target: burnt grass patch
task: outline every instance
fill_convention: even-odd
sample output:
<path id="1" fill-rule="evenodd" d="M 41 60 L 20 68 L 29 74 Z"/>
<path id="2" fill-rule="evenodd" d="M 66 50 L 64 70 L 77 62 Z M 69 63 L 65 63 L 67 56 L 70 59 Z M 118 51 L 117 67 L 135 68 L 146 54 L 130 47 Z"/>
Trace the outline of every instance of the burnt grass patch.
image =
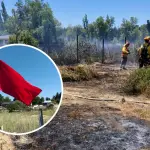
<path id="1" fill-rule="evenodd" d="M 69 149 L 74 150 L 125 150 L 129 149 L 132 150 L 136 150 L 150 146 L 150 128 L 147 127 L 144 120 L 139 120 L 136 118 L 127 118 L 120 115 L 116 113 L 111 113 L 111 117 L 116 119 L 117 122 L 120 122 L 125 129 L 123 132 L 118 130 L 113 130 L 103 118 L 101 115 L 93 117 L 84 116 L 84 112 L 89 111 L 87 112 L 97 110 L 89 106 L 76 105 L 66 106 L 63 105 L 53 120 L 45 127 L 39 131 L 28 136 L 34 141 L 28 144 L 21 144 L 15 143 L 16 136 L 12 137 L 14 141 L 16 148 L 19 150 L 23 149 L 26 150 L 65 150 Z M 76 115 L 73 113 L 77 113 Z"/>

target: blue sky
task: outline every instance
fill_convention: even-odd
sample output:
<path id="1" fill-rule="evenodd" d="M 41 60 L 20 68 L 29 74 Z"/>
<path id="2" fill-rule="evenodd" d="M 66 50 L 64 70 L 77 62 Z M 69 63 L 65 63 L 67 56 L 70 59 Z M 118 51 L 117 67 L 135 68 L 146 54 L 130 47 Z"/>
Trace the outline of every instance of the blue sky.
<path id="1" fill-rule="evenodd" d="M 61 80 L 57 71 L 54 65 L 53 64 L 45 55 L 38 51 L 34 49 L 28 47 L 20 46 L 10 46 L 12 47 L 8 47 L 0 49 L 0 60 L 4 61 L 6 63 L 14 69 L 24 77 L 24 79 L 31 83 L 33 85 L 38 87 L 42 89 L 42 91 L 39 96 L 48 97 L 52 98 L 51 97 L 57 93 L 55 92 L 62 92 L 61 89 Z M 0 92 L 3 96 L 9 96 L 11 99 L 12 97 L 2 92 Z"/>
<path id="2" fill-rule="evenodd" d="M 119 26 L 121 23 L 123 18 L 129 19 L 132 16 L 137 17 L 140 25 L 146 23 L 146 19 L 150 19 L 150 10 L 149 12 L 150 6 L 150 0 L 101 0 L 46 0 L 44 1 L 48 2 L 53 11 L 55 17 L 61 22 L 63 26 L 66 26 L 70 24 L 74 25 L 78 24 L 82 24 L 82 18 L 86 12 L 87 16 L 88 14 L 89 22 L 95 21 L 94 20 L 99 16 L 104 16 L 104 18 L 107 14 L 116 18 L 116 26 Z M 12 8 L 14 8 L 14 6 L 17 0 L 4 0 L 7 9 L 10 14 Z"/>

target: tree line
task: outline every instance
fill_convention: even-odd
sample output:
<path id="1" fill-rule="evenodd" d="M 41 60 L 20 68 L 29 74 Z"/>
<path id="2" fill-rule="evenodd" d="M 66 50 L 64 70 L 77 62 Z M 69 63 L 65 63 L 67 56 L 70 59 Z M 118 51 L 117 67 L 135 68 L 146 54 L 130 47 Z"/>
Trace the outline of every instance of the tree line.
<path id="1" fill-rule="evenodd" d="M 82 25 L 70 26 L 63 28 L 58 20 L 54 16 L 53 12 L 48 3 L 46 3 L 42 0 L 34 0 L 36 1 L 28 0 L 18 0 L 12 10 L 12 15 L 8 15 L 4 2 L 4 1 L 1 2 L 0 23 L 0 34 L 2 35 L 7 33 L 12 35 L 10 42 L 27 42 L 32 45 L 37 45 L 41 46 L 45 49 L 51 49 L 55 45 L 59 45 L 60 39 L 65 37 L 69 40 L 73 40 L 77 33 L 84 38 L 88 38 L 92 39 L 97 38 L 101 39 L 104 38 L 109 41 L 117 40 L 124 40 L 125 35 L 130 41 L 136 41 L 143 38 L 146 35 L 150 34 L 150 23 L 149 19 L 144 25 L 138 25 L 138 20 L 136 17 L 132 17 L 128 20 L 123 18 L 122 22 L 119 28 L 115 27 L 115 17 L 106 15 L 106 18 L 100 16 L 93 22 L 89 23 L 88 16 L 86 15 L 81 18 Z"/>
<path id="2" fill-rule="evenodd" d="M 46 97 L 47 98 L 37 96 L 32 102 L 32 105 L 40 105 L 45 101 L 51 101 L 57 103 L 59 103 L 61 98 L 61 93 L 59 93 L 57 92 L 52 98 Z M 1 103 L 16 101 L 14 102 L 18 101 L 18 100 L 14 98 L 12 101 L 8 96 L 5 97 L 0 94 L 0 103 L 3 104 Z"/>
<path id="3" fill-rule="evenodd" d="M 5 108 L 6 109 L 10 112 L 17 111 L 15 110 L 20 111 L 31 111 L 31 108 L 27 106 L 18 100 L 14 98 L 13 100 L 13 103 L 11 103 L 12 101 L 8 96 L 5 97 L 0 94 L 0 104 L 4 104 L 6 102 L 10 103 L 10 104 L 4 106 Z M 45 101 L 50 101 L 54 104 L 59 104 L 61 99 L 61 93 L 56 93 L 57 94 L 52 97 L 53 98 L 46 97 L 44 100 L 44 97 L 40 97 L 38 96 L 33 100 L 32 105 L 40 105 Z"/>
<path id="4" fill-rule="evenodd" d="M 126 35 L 129 40 L 134 41 L 145 34 L 150 34 L 150 23 L 149 19 L 144 25 L 138 26 L 138 19 L 135 17 L 131 17 L 128 21 L 127 19 L 123 19 L 120 27 L 115 27 L 115 18 L 107 15 L 106 18 L 100 16 L 93 22 L 89 23 L 88 16 L 86 15 L 82 18 L 83 25 L 69 26 L 65 28 L 62 27 L 60 22 L 54 17 L 53 12 L 48 3 L 46 3 L 42 0 L 37 0 L 33 1 L 29 0 L 18 0 L 15 5 L 15 7 L 12 11 L 12 15 L 10 17 L 8 14 L 3 0 L 1 3 L 0 26 L 1 34 L 9 33 L 10 34 L 14 34 L 14 37 L 10 40 L 16 40 L 16 42 L 20 41 L 24 41 L 23 35 L 27 36 L 26 38 L 32 39 L 33 44 L 43 44 L 44 48 L 50 48 L 52 44 L 56 44 L 59 38 L 67 35 L 68 39 L 72 39 L 74 34 L 77 32 L 84 37 L 88 37 L 92 39 L 95 38 L 105 38 L 110 41 L 114 39 L 114 38 L 121 39 Z"/>
<path id="5" fill-rule="evenodd" d="M 57 91 L 56 96 L 55 94 L 52 98 L 46 97 L 44 100 L 44 97 L 40 97 L 38 96 L 33 100 L 32 105 L 40 105 L 45 101 L 50 101 L 54 103 L 59 103 L 61 98 L 61 93 L 58 93 Z"/>
<path id="6" fill-rule="evenodd" d="M 88 18 L 87 14 L 81 18 L 81 24 L 79 25 L 64 27 L 62 25 L 57 18 L 55 18 L 54 14 L 50 5 L 42 0 L 18 0 L 15 5 L 12 11 L 11 15 L 8 15 L 5 5 L 4 1 L 1 2 L 0 21 L 0 35 L 10 34 L 9 43 L 22 43 L 35 46 L 40 48 L 48 54 L 54 59 L 56 63 L 63 64 L 67 62 L 68 64 L 75 61 L 76 53 L 74 50 L 76 49 L 76 38 L 79 34 L 79 40 L 88 41 L 91 45 L 91 43 L 95 43 L 96 40 L 100 41 L 103 39 L 108 42 L 113 44 L 125 42 L 124 41 L 125 36 L 130 42 L 139 43 L 143 42 L 144 37 L 150 34 L 150 20 L 145 20 L 145 24 L 141 25 L 138 25 L 138 18 L 134 17 L 127 19 L 123 18 L 120 26 L 118 27 L 115 26 L 115 17 L 107 15 L 106 17 L 98 16 L 95 21 L 91 22 Z"/>

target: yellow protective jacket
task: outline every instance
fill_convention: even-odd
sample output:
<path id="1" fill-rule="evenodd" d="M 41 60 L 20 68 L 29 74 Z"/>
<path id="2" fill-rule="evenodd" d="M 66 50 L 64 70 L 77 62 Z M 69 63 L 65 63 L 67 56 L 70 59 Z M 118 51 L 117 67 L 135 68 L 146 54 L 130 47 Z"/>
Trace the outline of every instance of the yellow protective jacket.
<path id="1" fill-rule="evenodd" d="M 145 43 L 142 45 L 141 46 L 138 50 L 139 55 L 140 57 L 143 47 L 146 47 L 147 49 L 147 58 L 150 58 L 150 43 L 148 46 L 148 43 Z"/>
<path id="2" fill-rule="evenodd" d="M 124 45 L 122 49 L 122 55 L 121 56 L 123 57 L 127 57 L 129 53 L 129 52 L 128 48 Z"/>

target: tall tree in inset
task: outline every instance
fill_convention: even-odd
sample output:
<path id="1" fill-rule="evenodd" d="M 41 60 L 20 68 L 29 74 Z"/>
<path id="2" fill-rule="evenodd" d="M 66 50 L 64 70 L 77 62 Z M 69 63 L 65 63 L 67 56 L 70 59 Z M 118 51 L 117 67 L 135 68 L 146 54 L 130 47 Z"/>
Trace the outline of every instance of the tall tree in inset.
<path id="1" fill-rule="evenodd" d="M 1 4 L 2 10 L 2 14 L 4 22 L 8 19 L 9 16 L 8 15 L 4 2 L 2 0 Z"/>

